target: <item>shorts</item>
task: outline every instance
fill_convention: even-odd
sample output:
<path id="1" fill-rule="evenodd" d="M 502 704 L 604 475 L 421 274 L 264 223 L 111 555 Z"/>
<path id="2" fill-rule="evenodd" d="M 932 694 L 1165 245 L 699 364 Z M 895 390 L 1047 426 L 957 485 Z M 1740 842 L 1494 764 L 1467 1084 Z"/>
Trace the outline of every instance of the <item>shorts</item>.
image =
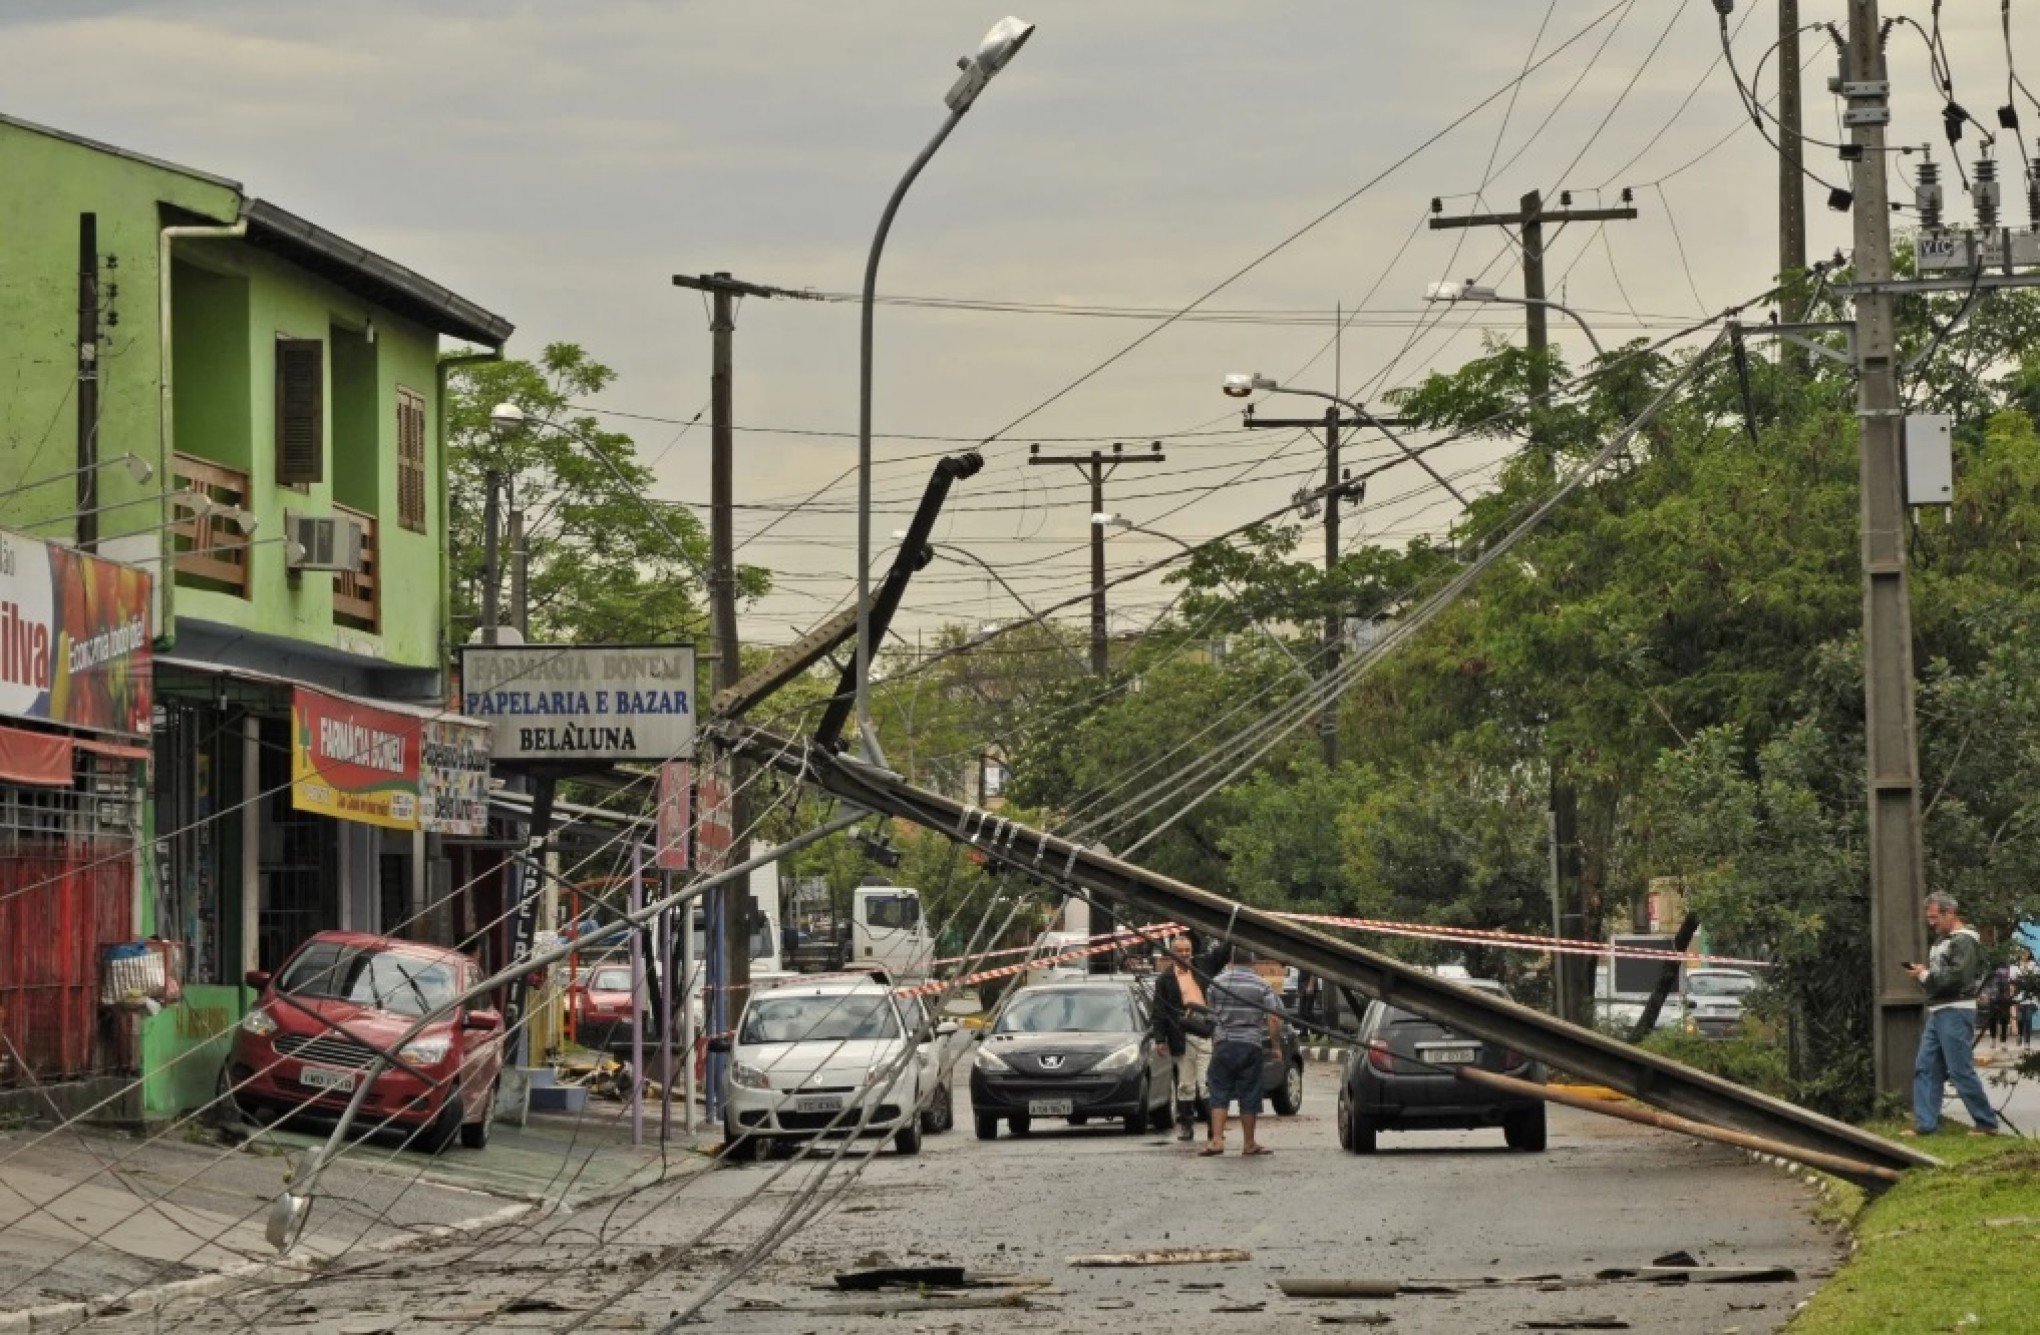
<path id="1" fill-rule="evenodd" d="M 1235 1041 L 1215 1043 L 1209 1065 L 1209 1092 L 1213 1111 L 1222 1110 L 1236 1100 L 1240 1116 L 1254 1116 L 1261 1112 L 1263 1092 L 1263 1052 L 1260 1044 Z"/>

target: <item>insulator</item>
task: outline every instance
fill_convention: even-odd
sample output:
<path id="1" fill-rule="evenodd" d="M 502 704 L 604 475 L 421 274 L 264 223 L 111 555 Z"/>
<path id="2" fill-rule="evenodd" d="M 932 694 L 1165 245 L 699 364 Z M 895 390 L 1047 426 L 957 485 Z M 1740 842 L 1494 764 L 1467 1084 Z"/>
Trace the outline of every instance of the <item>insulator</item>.
<path id="1" fill-rule="evenodd" d="M 1939 164 L 1928 160 L 1919 163 L 1917 167 L 1915 190 L 1916 203 L 1919 211 L 1922 229 L 1939 230 L 1943 223 L 1943 193 L 1939 178 Z"/>
<path id="2" fill-rule="evenodd" d="M 1975 165 L 1972 199 L 1978 229 L 1987 230 L 1997 228 L 2000 199 L 2000 189 L 1994 159 L 1980 158 Z"/>

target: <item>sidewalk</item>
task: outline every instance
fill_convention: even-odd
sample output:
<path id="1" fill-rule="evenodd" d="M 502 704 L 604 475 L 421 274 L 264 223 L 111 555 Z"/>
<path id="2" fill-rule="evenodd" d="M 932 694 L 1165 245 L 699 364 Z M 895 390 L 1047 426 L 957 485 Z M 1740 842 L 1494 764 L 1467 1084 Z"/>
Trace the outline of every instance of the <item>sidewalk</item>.
<path id="1" fill-rule="evenodd" d="M 2040 1076 L 2019 1077 L 2013 1069 L 2022 1057 L 2040 1056 L 2040 1040 L 2031 1048 L 2021 1049 L 2015 1039 L 2000 1049 L 1987 1041 L 1979 1045 L 1976 1055 L 1978 1069 L 1985 1083 L 1985 1090 L 1993 1105 L 2000 1108 L 2008 1127 L 2029 1138 L 2040 1137 Z M 1952 1088 L 1945 1115 L 1950 1120 L 1968 1121 L 1959 1100 L 1952 1098 Z M 2017 1082 L 2003 1085 L 1994 1082 L 1999 1078 Z"/>
<path id="2" fill-rule="evenodd" d="M 42 1140 L 36 1129 L 0 1131 L 0 1331 L 26 1309 L 102 1298 L 271 1265 L 279 1260 L 263 1235 L 266 1211 L 322 1136 L 312 1129 L 270 1132 L 237 1147 L 209 1132 L 174 1132 L 155 1140 L 92 1129 L 69 1130 Z M 287 1269 L 296 1270 L 346 1252 L 401 1249 L 433 1235 L 507 1223 L 554 1203 L 574 1208 L 656 1179 L 663 1168 L 654 1114 L 642 1150 L 631 1147 L 628 1114 L 600 1102 L 581 1117 L 535 1113 L 524 1128 L 499 1123 L 487 1150 L 453 1149 L 437 1157 L 399 1149 L 397 1137 L 357 1140 L 325 1171 L 308 1225 Z M 710 1163 L 676 1128 L 664 1160 L 668 1174 L 698 1172 Z"/>

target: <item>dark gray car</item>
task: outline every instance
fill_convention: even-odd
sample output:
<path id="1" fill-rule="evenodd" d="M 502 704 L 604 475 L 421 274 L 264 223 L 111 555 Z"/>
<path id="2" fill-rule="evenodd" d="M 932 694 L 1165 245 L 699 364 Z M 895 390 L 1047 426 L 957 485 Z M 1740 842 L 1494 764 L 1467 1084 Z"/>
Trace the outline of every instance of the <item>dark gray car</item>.
<path id="1" fill-rule="evenodd" d="M 993 1139 L 1002 1120 L 1015 1135 L 1027 1132 L 1035 1119 L 1055 1118 L 1079 1126 L 1094 1120 L 1118 1120 L 1129 1134 L 1166 1128 L 1171 1120 L 1173 1068 L 1166 1048 L 1153 1034 L 1146 988 L 1124 979 L 1041 983 L 1021 989 L 1004 1006 L 995 1027 L 984 1036 L 969 1076 L 976 1135 L 981 1139 Z"/>
<path id="2" fill-rule="evenodd" d="M 1378 1001 L 1369 1005 L 1342 1075 L 1338 1098 L 1337 1127 L 1341 1146 L 1352 1153 L 1374 1153 L 1379 1130 L 1501 1128 L 1510 1148 L 1530 1152 L 1544 1151 L 1547 1143 L 1544 1101 L 1499 1091 L 1458 1079 L 1452 1069 L 1465 1064 L 1542 1085 L 1547 1075 L 1542 1065 L 1524 1055 L 1462 1035 L 1426 1019 Z M 1507 997 L 1500 983 L 1475 978 L 1460 985 Z"/>

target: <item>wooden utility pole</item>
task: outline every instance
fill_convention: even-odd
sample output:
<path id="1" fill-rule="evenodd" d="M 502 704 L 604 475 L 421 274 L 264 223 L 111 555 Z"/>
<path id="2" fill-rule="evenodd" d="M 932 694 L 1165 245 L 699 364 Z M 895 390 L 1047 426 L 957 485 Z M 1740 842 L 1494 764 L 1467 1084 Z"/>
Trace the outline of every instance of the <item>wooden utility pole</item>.
<path id="1" fill-rule="evenodd" d="M 1806 293 L 1802 277 L 1806 268 L 1805 185 L 1802 136 L 1802 88 L 1798 0 L 1778 0 L 1779 133 L 1778 194 L 1780 310 L 1783 323 L 1794 324 L 1806 319 Z M 1788 367 L 1800 359 L 1788 351 L 1782 359 Z"/>
<path id="2" fill-rule="evenodd" d="M 1924 957 L 1922 824 L 1914 714 L 1914 672 L 1907 555 L 1908 516 L 1902 457 L 1903 415 L 1898 393 L 1892 295 L 1877 287 L 1893 279 L 1885 140 L 1890 100 L 1876 0 L 1850 0 L 1843 122 L 1858 150 L 1853 208 L 1862 556 L 1864 576 L 1864 662 L 1875 1073 L 1879 1092 L 1901 1096 L 1907 1089 L 1924 1020 L 1922 993 L 1902 965 Z"/>
<path id="3" fill-rule="evenodd" d="M 712 684 L 718 693 L 733 686 L 743 677 L 737 619 L 737 578 L 734 558 L 733 403 L 733 344 L 735 299 L 743 296 L 806 298 L 812 294 L 744 282 L 722 271 L 703 275 L 672 275 L 673 285 L 709 293 L 711 306 L 711 438 L 709 595 L 713 644 Z M 742 1007 L 748 986 L 753 910 L 747 886 L 737 885 L 709 892 L 717 899 L 725 949 L 720 969 L 713 960 L 707 966 L 721 976 L 709 979 L 727 988 L 728 1015 L 734 1018 Z M 744 779 L 733 763 L 729 777 L 731 797 L 729 819 L 734 842 L 729 855 L 736 861 L 744 861 L 743 841 L 749 825 Z"/>
<path id="4" fill-rule="evenodd" d="M 1249 412 L 1242 420 L 1247 427 L 1268 429 L 1299 428 L 1323 430 L 1326 455 L 1323 497 L 1323 560 L 1328 602 L 1323 623 L 1319 678 L 1325 685 L 1319 723 L 1322 759 L 1328 769 L 1336 768 L 1339 758 L 1337 727 L 1337 693 L 1331 682 L 1342 655 L 1344 642 L 1344 608 L 1337 603 L 1333 581 L 1341 551 L 1340 512 L 1342 504 L 1356 504 L 1364 491 L 1364 483 L 1351 483 L 1340 461 L 1341 429 L 1366 427 L 1387 428 L 1414 424 L 1410 419 L 1361 413 L 1341 415 L 1337 406 L 1331 406 L 1318 418 L 1265 418 Z"/>
<path id="5" fill-rule="evenodd" d="M 1433 230 L 1493 226 L 1514 229 L 1521 251 L 1527 347 L 1530 353 L 1531 445 L 1550 479 L 1557 479 L 1555 452 L 1536 429 L 1549 395 L 1547 296 L 1544 265 L 1547 223 L 1630 221 L 1639 216 L 1633 206 L 1571 210 L 1563 196 L 1560 210 L 1546 210 L 1540 190 L 1524 194 L 1515 213 L 1431 217 L 1429 225 Z M 1561 935 L 1577 939 L 1585 934 L 1586 919 L 1578 829 L 1578 795 L 1561 757 L 1552 757 L 1549 796 Z M 1588 957 L 1561 954 L 1555 957 L 1554 1010 L 1562 1018 L 1584 1023 L 1590 1019 L 1592 980 Z"/>
<path id="6" fill-rule="evenodd" d="M 80 551 L 95 551 L 99 533 L 97 471 L 99 408 L 98 354 L 99 350 L 99 311 L 98 256 L 96 213 L 79 214 L 78 326 L 76 350 L 76 540 Z"/>
<path id="7" fill-rule="evenodd" d="M 1091 558 L 1090 671 L 1101 678 L 1109 673 L 1109 642 L 1106 599 L 1104 482 L 1120 464 L 1163 463 L 1165 457 L 1157 440 L 1146 454 L 1125 454 L 1123 443 L 1115 443 L 1110 454 L 1095 449 L 1084 455 L 1042 455 L 1038 444 L 1030 446 L 1030 465 L 1076 465 L 1090 482 L 1090 544 Z"/>

